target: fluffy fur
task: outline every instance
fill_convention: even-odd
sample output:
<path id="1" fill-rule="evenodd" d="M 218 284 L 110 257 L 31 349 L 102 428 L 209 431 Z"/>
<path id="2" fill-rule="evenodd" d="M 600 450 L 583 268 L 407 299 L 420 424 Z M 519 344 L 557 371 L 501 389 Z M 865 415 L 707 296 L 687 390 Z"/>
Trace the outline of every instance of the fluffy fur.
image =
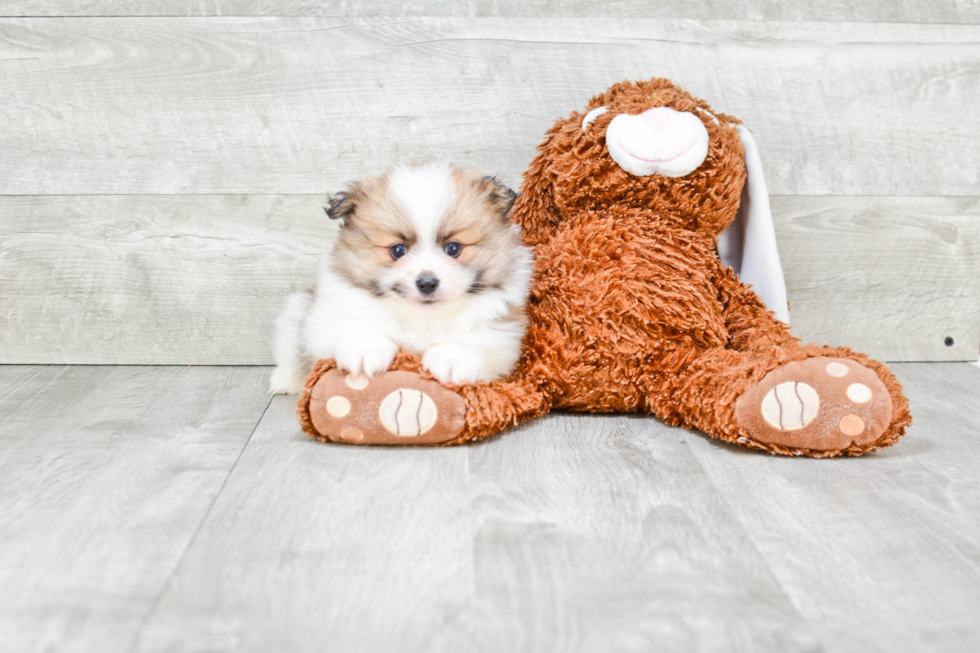
<path id="1" fill-rule="evenodd" d="M 276 324 L 275 368 L 271 381 L 272 392 L 298 393 L 315 360 L 329 357 L 350 373 L 372 376 L 386 371 L 400 348 L 421 357 L 424 367 L 443 383 L 466 383 L 497 378 L 508 373 L 519 358 L 526 322 L 523 309 L 531 276 L 531 252 L 520 244 L 519 229 L 507 219 L 516 194 L 492 179 L 442 163 L 397 166 L 380 178 L 369 177 L 352 184 L 346 192 L 333 196 L 326 213 L 343 224 L 332 255 L 323 265 L 314 291 L 291 295 Z"/>

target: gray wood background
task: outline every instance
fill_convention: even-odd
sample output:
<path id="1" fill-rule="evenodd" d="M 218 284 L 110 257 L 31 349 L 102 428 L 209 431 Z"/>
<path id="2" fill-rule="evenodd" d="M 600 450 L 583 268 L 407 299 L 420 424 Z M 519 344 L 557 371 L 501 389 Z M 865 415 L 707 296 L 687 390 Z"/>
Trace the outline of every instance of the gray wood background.
<path id="1" fill-rule="evenodd" d="M 737 3 L 720 0 L 609 0 L 602 2 L 588 2 L 581 0 L 402 0 L 232 0 L 6 0 L 0 7 L 0 15 L 19 16 L 238 16 L 261 15 L 290 16 L 396 16 L 400 17 L 443 16 L 481 17 L 571 16 L 644 18 L 729 19 L 765 20 L 950 23 L 980 23 L 980 2 L 976 0 L 866 0 L 859 2 L 840 0 L 806 3 L 789 0 L 753 0 Z"/>
<path id="2" fill-rule="evenodd" d="M 773 200 L 796 333 L 807 340 L 851 345 L 885 360 L 976 360 L 980 346 L 980 165 L 980 4 L 973 2 L 832 3 L 808 7 L 792 2 L 715 3 L 438 2 L 213 2 L 6 2 L 0 9 L 0 129 L 0 363 L 267 364 L 273 318 L 287 292 L 310 283 L 318 254 L 328 249 L 332 232 L 320 209 L 323 195 L 365 171 L 381 171 L 393 160 L 443 157 L 486 170 L 516 186 L 546 127 L 616 81 L 667 75 L 720 110 L 739 116 L 757 135 Z"/>

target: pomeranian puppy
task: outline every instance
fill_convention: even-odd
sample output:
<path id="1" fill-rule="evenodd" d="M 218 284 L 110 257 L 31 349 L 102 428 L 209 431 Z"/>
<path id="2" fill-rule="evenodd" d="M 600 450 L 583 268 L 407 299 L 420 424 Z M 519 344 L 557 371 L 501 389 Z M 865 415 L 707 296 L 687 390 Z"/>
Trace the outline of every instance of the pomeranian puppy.
<path id="1" fill-rule="evenodd" d="M 351 184 L 346 191 L 330 197 L 326 215 L 341 222 L 340 234 L 331 256 L 322 266 L 315 289 L 290 296 L 276 323 L 275 366 L 270 385 L 274 393 L 299 393 L 316 359 L 334 358 L 339 367 L 353 374 L 377 375 L 387 370 L 400 347 L 421 357 L 423 365 L 442 383 L 467 383 L 506 376 L 519 358 L 526 325 L 524 309 L 532 273 L 531 251 L 521 245 L 519 229 L 508 217 L 517 195 L 491 178 L 443 163 L 396 166 L 380 178 L 370 177 Z"/>

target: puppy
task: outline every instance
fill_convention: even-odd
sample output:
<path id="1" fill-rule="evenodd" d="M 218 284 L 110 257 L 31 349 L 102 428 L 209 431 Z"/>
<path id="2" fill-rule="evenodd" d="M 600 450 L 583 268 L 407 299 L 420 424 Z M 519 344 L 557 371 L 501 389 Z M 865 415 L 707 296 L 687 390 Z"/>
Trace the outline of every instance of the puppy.
<path id="1" fill-rule="evenodd" d="M 400 347 L 421 357 L 423 365 L 442 383 L 466 383 L 505 376 L 518 360 L 526 324 L 524 308 L 532 272 L 531 252 L 520 244 L 519 228 L 507 219 L 517 195 L 493 179 L 443 163 L 396 166 L 380 178 L 365 178 L 350 185 L 347 191 L 330 197 L 326 215 L 340 221 L 341 229 L 331 257 L 324 263 L 314 290 L 290 296 L 276 323 L 275 356 L 277 365 L 270 381 L 274 393 L 299 393 L 314 361 L 321 358 L 334 358 L 339 367 L 351 373 L 372 376 L 386 371 Z"/>

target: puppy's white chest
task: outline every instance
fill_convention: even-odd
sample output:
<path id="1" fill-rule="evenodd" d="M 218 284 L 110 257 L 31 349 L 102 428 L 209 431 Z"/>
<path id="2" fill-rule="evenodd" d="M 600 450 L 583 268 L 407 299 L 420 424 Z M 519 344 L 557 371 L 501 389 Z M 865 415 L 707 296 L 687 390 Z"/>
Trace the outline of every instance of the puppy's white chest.
<path id="1" fill-rule="evenodd" d="M 412 311 L 407 311 L 403 314 L 394 316 L 394 322 L 398 324 L 398 333 L 394 335 L 394 339 L 406 350 L 419 355 L 432 346 L 467 335 L 476 329 L 475 321 L 477 317 L 470 312 L 464 311 L 439 315 L 412 315 Z"/>

